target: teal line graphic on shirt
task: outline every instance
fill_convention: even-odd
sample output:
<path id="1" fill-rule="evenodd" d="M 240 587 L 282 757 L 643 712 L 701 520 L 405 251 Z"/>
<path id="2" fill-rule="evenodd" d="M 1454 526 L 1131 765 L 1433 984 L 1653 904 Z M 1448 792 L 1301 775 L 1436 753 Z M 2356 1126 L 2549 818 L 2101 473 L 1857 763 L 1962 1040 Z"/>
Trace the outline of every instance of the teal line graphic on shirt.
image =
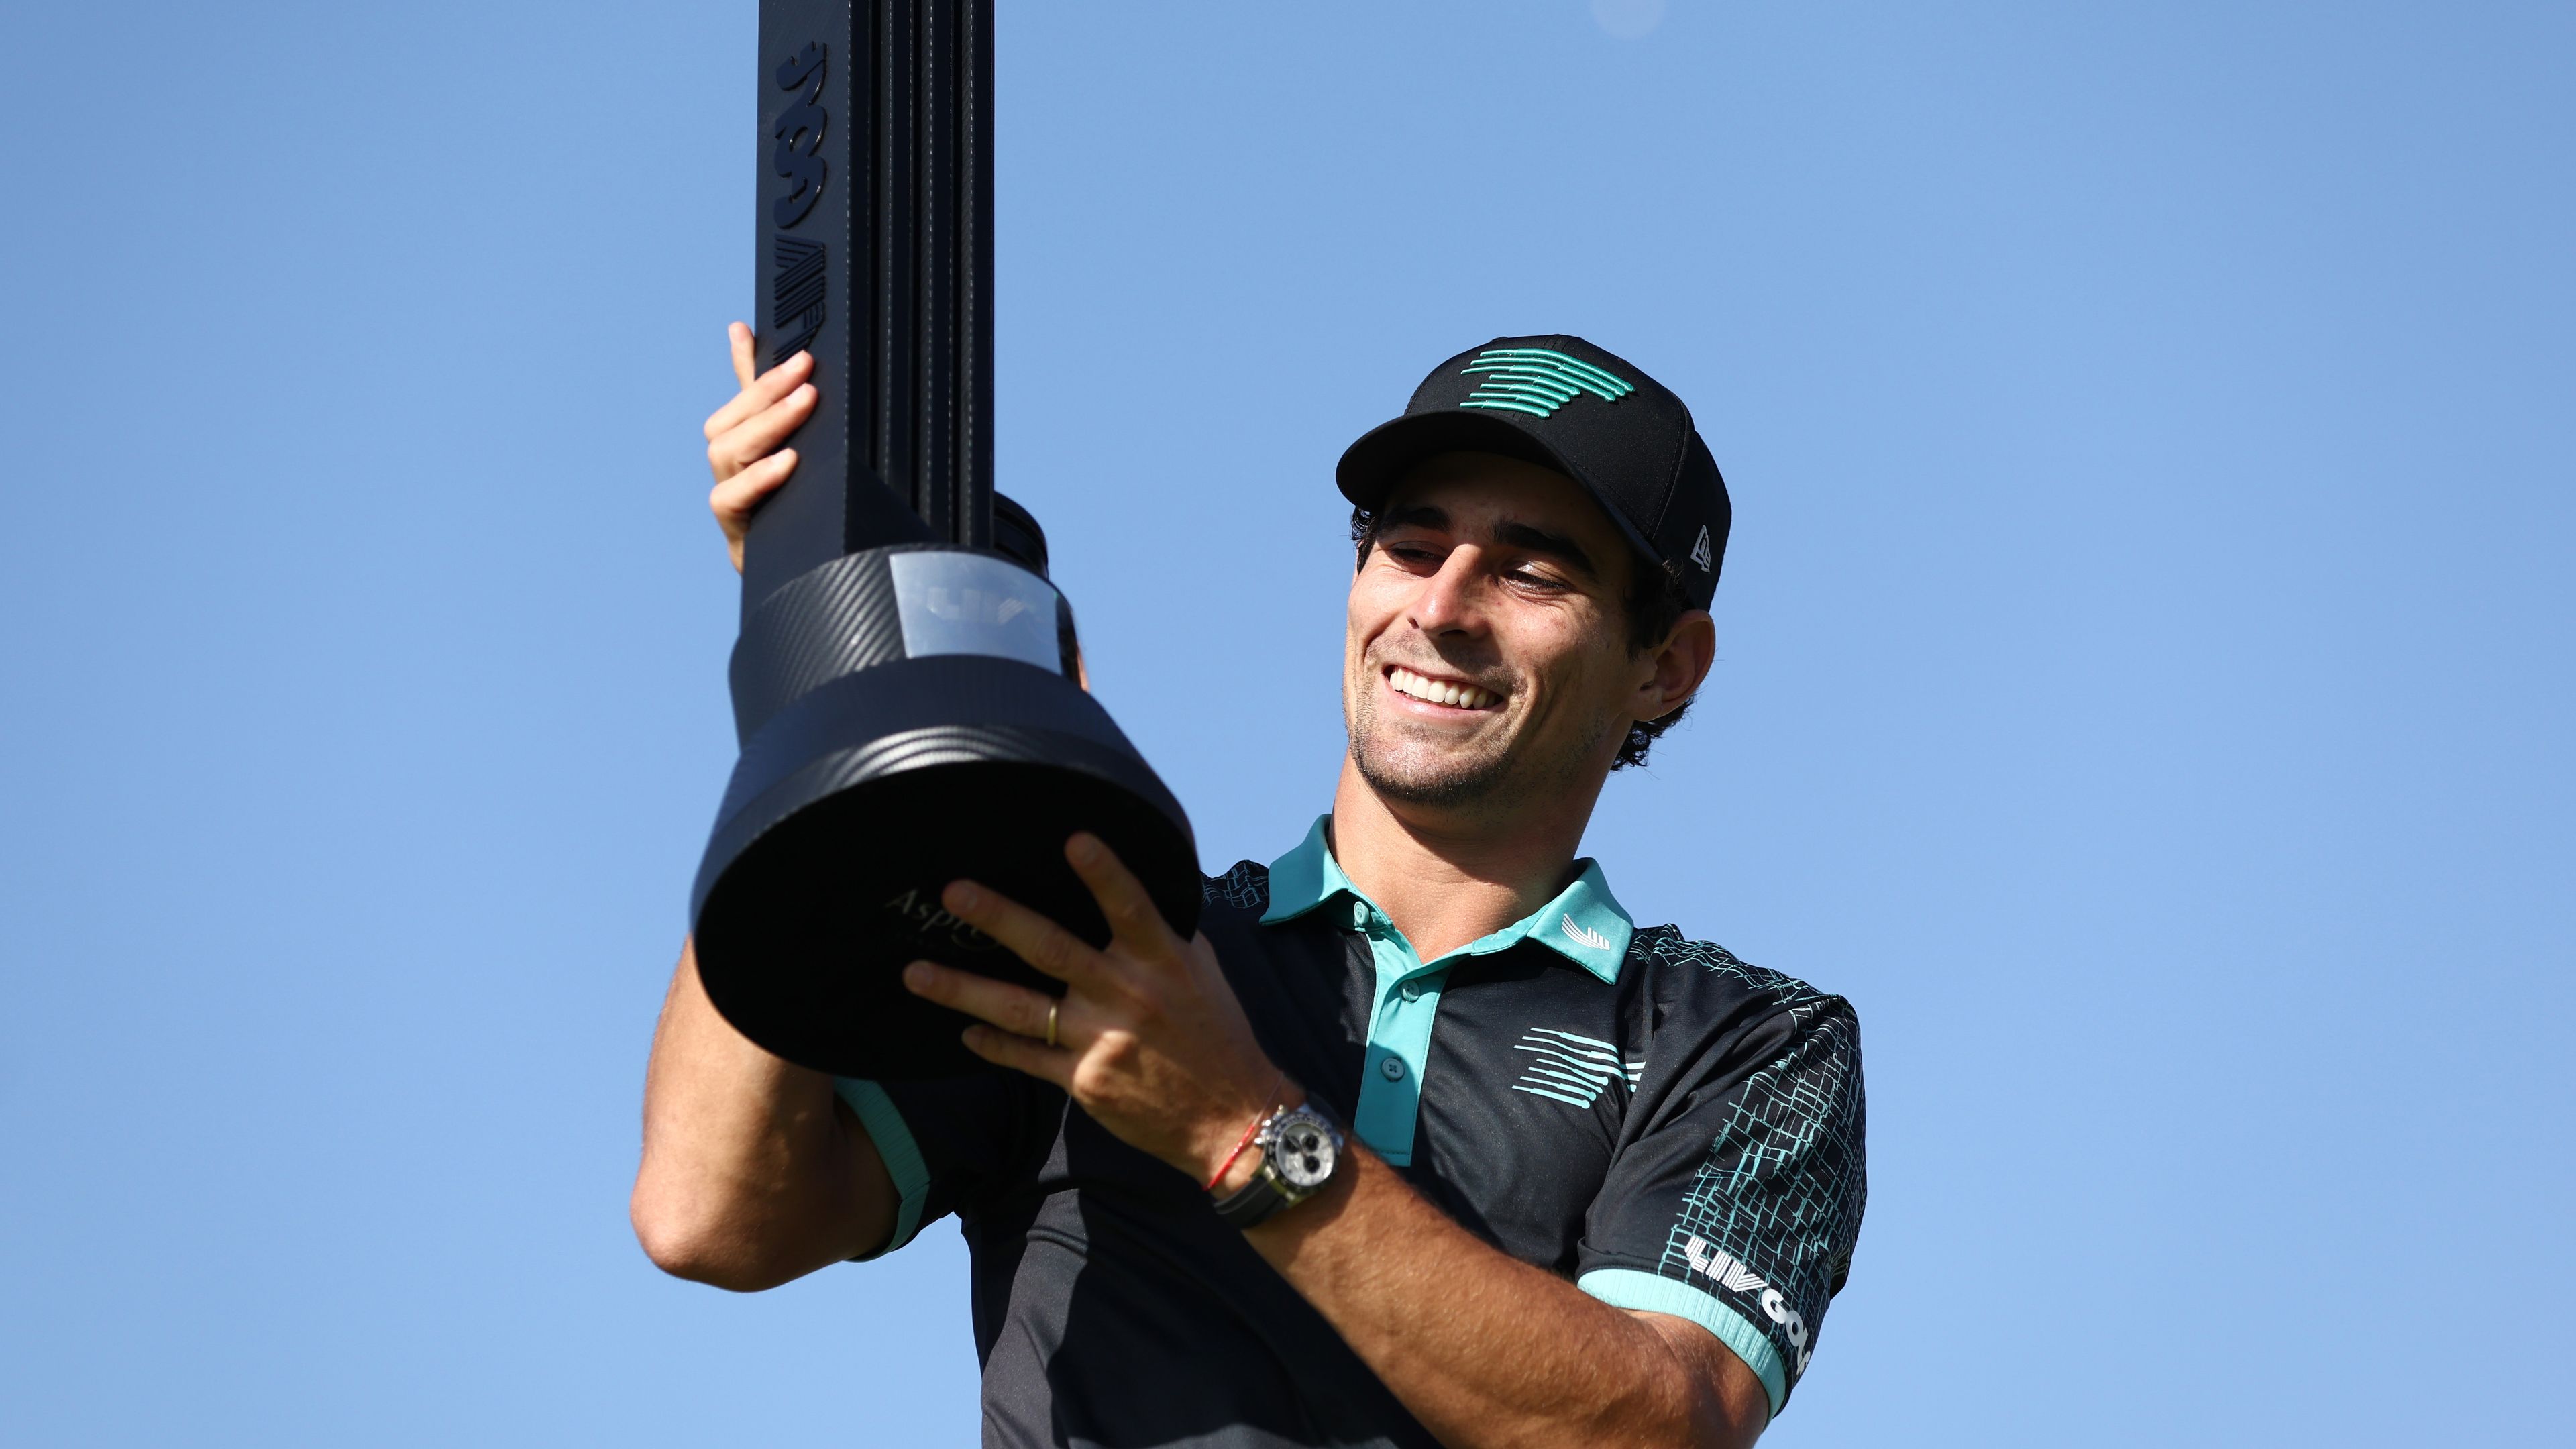
<path id="1" fill-rule="evenodd" d="M 1531 1028 L 1513 1048 L 1536 1057 L 1512 1089 L 1582 1108 L 1590 1108 L 1612 1080 L 1624 1077 L 1631 1090 L 1639 1083 L 1644 1063 L 1624 1063 L 1614 1044 L 1554 1029 Z"/>
<path id="2" fill-rule="evenodd" d="M 1499 348 L 1480 351 L 1462 372 L 1485 375 L 1482 383 L 1460 406 L 1520 411 L 1544 419 L 1580 394 L 1589 393 L 1613 404 L 1635 391 L 1634 384 L 1552 348 Z"/>

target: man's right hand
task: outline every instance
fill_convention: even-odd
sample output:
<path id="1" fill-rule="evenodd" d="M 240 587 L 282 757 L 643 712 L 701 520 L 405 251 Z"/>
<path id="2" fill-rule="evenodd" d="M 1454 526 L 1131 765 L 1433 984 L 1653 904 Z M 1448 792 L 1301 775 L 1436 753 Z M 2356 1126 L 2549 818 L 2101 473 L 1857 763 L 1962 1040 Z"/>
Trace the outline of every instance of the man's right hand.
<path id="1" fill-rule="evenodd" d="M 744 536 L 756 505 L 786 482 L 798 462 L 796 451 L 781 445 L 812 414 L 818 395 L 810 380 L 814 362 L 810 352 L 800 352 L 764 374 L 754 375 L 754 339 L 750 327 L 735 321 L 728 329 L 732 364 L 740 389 L 736 396 L 708 418 L 704 428 L 715 485 L 708 502 L 724 534 L 734 568 L 742 569 Z"/>

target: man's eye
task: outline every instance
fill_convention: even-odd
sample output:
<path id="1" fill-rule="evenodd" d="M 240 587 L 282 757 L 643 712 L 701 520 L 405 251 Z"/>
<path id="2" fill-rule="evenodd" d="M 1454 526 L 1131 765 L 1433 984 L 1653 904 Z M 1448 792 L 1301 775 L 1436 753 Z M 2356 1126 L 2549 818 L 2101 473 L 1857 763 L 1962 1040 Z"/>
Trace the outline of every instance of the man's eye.
<path id="1" fill-rule="evenodd" d="M 1513 581 L 1524 586 L 1553 592 L 1562 590 L 1568 586 L 1562 581 L 1540 572 L 1528 569 L 1519 569 L 1511 572 L 1509 576 Z"/>

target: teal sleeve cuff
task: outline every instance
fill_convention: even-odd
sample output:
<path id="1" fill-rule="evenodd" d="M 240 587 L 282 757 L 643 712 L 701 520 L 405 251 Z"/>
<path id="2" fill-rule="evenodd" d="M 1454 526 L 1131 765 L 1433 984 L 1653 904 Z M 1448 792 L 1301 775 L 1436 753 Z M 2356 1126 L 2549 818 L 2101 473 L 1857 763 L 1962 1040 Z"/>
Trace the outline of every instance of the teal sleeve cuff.
<path id="1" fill-rule="evenodd" d="M 1691 1285 L 1653 1273 L 1612 1267 L 1583 1273 L 1576 1284 L 1581 1291 L 1613 1307 L 1679 1316 L 1706 1328 L 1758 1375 L 1766 1393 L 1771 1416 L 1778 1416 L 1787 1394 L 1784 1364 L 1769 1337 L 1741 1314 Z"/>
<path id="2" fill-rule="evenodd" d="M 835 1078 L 836 1092 L 858 1117 L 887 1168 L 899 1198 L 893 1230 L 887 1244 L 851 1261 L 867 1261 L 902 1248 L 917 1235 L 929 1184 L 929 1172 L 919 1148 L 892 1099 L 878 1083 L 859 1079 Z"/>

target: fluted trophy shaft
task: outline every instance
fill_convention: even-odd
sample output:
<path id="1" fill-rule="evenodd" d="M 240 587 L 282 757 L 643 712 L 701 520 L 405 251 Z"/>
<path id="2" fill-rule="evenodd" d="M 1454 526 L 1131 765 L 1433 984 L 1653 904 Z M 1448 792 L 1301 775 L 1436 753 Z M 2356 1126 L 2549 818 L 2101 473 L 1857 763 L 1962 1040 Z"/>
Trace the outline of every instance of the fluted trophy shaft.
<path id="1" fill-rule="evenodd" d="M 820 406 L 794 441 L 801 460 L 796 476 L 754 519 L 745 548 L 745 613 L 790 579 L 841 554 L 893 542 L 937 541 L 982 548 L 992 542 L 992 9 L 990 0 L 765 0 L 760 9 L 759 203 L 756 247 L 757 353 L 763 369 L 810 349 Z"/>

